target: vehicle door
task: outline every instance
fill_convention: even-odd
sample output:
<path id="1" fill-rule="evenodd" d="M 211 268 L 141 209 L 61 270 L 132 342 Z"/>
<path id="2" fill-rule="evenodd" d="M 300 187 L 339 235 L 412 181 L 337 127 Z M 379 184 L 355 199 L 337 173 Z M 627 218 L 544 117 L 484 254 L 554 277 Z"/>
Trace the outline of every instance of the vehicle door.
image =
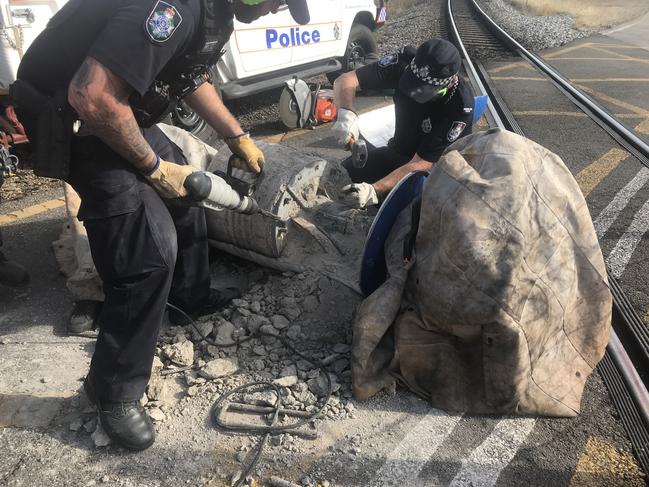
<path id="1" fill-rule="evenodd" d="M 344 48 L 345 40 L 343 36 L 344 29 L 342 16 L 344 0 L 308 0 L 309 9 L 311 20 L 309 24 L 300 26 L 293 22 L 289 35 L 293 46 L 293 65 L 297 65 L 337 56 Z"/>
<path id="2" fill-rule="evenodd" d="M 249 24 L 234 21 L 234 30 L 229 42 L 230 53 L 228 62 L 235 79 L 240 79 L 288 67 L 291 63 L 292 49 L 291 43 L 287 41 L 286 34 L 290 31 L 292 19 L 288 10 L 282 10 L 277 13 L 264 16 Z"/>

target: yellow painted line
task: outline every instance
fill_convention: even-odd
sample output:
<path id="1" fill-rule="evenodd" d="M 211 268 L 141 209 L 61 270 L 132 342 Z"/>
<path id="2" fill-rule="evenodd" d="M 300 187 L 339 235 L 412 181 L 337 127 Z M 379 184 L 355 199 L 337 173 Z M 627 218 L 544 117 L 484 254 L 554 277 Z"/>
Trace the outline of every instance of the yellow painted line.
<path id="1" fill-rule="evenodd" d="M 558 111 L 532 110 L 526 111 L 513 111 L 512 114 L 516 116 L 554 116 L 577 117 L 579 118 L 584 117 L 588 117 L 585 113 L 576 111 L 572 112 Z M 613 115 L 614 117 L 622 119 L 632 119 L 643 118 L 643 116 L 639 114 L 634 114 L 624 113 L 622 114 L 618 113 Z"/>
<path id="2" fill-rule="evenodd" d="M 630 82 L 647 83 L 649 82 L 649 78 L 581 78 L 571 79 L 572 82 L 579 82 L 583 83 L 594 82 Z M 492 80 L 515 81 L 545 81 L 548 79 L 543 77 L 507 76 L 492 76 Z"/>
<path id="3" fill-rule="evenodd" d="M 578 88 L 596 98 L 600 99 L 628 110 L 633 112 L 643 117 L 649 118 L 649 111 L 641 107 L 636 106 L 627 102 L 617 99 L 603 93 L 599 92 L 581 84 L 575 84 Z"/>
<path id="4" fill-rule="evenodd" d="M 649 82 L 649 78 L 590 78 L 586 79 L 580 78 L 575 78 L 570 81 L 577 82 L 640 82 L 644 83 Z"/>
<path id="5" fill-rule="evenodd" d="M 549 116 L 586 117 L 586 115 L 582 112 L 564 112 L 556 111 L 534 110 L 529 110 L 527 111 L 513 111 L 512 114 L 516 116 Z"/>
<path id="6" fill-rule="evenodd" d="M 65 205 L 65 201 L 63 197 L 51 200 L 19 210 L 15 212 L 3 215 L 0 215 L 0 225 L 3 225 L 15 222 L 19 220 L 25 219 L 47 211 L 61 207 Z"/>
<path id="7" fill-rule="evenodd" d="M 642 62 L 649 63 L 649 60 L 636 58 L 635 57 L 620 53 L 616 51 L 611 51 L 611 50 L 600 47 L 599 47 L 594 48 L 594 49 L 605 54 L 607 54 L 615 56 L 619 56 L 620 59 L 630 60 L 634 61 L 635 60 L 641 60 Z"/>
<path id="8" fill-rule="evenodd" d="M 635 127 L 635 130 L 640 133 L 649 135 L 649 118 L 648 118 L 641 123 Z"/>
<path id="9" fill-rule="evenodd" d="M 595 188 L 623 161 L 630 155 L 627 152 L 617 148 L 610 150 L 600 158 L 590 164 L 579 172 L 575 177 L 582 191 L 584 197 L 587 197 L 590 193 Z"/>
<path id="10" fill-rule="evenodd" d="M 589 47 L 593 45 L 591 42 L 586 42 L 586 43 L 563 48 L 551 54 L 544 56 L 547 59 L 553 59 L 564 54 L 580 49 Z"/>
<path id="11" fill-rule="evenodd" d="M 559 61 L 614 61 L 618 62 L 622 61 L 637 62 L 645 64 L 649 64 L 649 60 L 629 57 L 617 57 L 613 58 L 603 57 L 567 57 L 565 58 L 558 58 L 554 60 Z"/>
<path id="12" fill-rule="evenodd" d="M 510 69 L 519 68 L 525 68 L 531 70 L 533 70 L 533 68 L 529 63 L 520 61 L 522 62 L 518 62 L 510 63 L 497 67 L 494 68 L 489 71 L 490 74 L 508 70 Z"/>
<path id="13" fill-rule="evenodd" d="M 619 449 L 609 444 L 603 439 L 590 437 L 576 465 L 575 471 L 568 487 L 638 487 L 645 486 L 645 476 L 634 457 L 630 452 Z"/>
<path id="14" fill-rule="evenodd" d="M 543 77 L 533 77 L 513 76 L 494 76 L 490 77 L 494 80 L 511 81 L 547 81 L 547 79 Z"/>

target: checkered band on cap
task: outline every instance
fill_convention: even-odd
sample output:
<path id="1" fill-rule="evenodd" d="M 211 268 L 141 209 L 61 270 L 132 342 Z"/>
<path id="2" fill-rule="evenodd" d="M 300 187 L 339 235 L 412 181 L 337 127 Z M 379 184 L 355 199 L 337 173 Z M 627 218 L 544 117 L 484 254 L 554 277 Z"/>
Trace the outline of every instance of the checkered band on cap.
<path id="1" fill-rule="evenodd" d="M 413 58 L 409 66 L 410 69 L 415 76 L 422 81 L 431 85 L 448 85 L 454 78 L 456 74 L 446 78 L 435 78 L 430 75 L 430 69 L 428 65 L 419 66 L 415 63 L 415 59 Z"/>

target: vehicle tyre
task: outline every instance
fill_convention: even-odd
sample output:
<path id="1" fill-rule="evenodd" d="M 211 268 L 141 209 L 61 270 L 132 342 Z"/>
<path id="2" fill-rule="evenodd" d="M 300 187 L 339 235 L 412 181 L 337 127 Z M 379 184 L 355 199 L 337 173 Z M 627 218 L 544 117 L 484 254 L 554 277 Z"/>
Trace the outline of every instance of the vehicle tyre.
<path id="1" fill-rule="evenodd" d="M 217 132 L 209 125 L 188 105 L 184 102 L 180 101 L 177 107 L 171 112 L 171 121 L 174 125 L 191 133 L 204 142 L 210 145 L 214 145 L 219 136 Z M 214 85 L 217 92 L 221 97 L 221 92 L 218 86 Z"/>
<path id="2" fill-rule="evenodd" d="M 204 142 L 209 144 L 217 135 L 215 131 L 195 112 L 185 103 L 181 101 L 171 114 L 171 121 L 174 125 L 191 133 Z"/>
<path id="3" fill-rule="evenodd" d="M 329 73 L 327 75 L 328 80 L 333 83 L 335 79 L 345 72 L 351 71 L 360 67 L 378 60 L 378 46 L 375 38 L 371 30 L 367 26 L 357 23 L 352 26 L 344 58 L 340 60 L 343 66 L 342 70 Z"/>

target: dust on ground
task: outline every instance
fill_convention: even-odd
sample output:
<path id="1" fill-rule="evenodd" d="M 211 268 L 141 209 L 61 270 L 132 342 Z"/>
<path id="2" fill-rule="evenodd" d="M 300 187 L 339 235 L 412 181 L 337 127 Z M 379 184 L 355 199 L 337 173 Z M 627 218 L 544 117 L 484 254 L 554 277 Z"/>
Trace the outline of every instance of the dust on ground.
<path id="1" fill-rule="evenodd" d="M 566 14 L 574 17 L 576 27 L 581 29 L 606 28 L 632 20 L 640 17 L 649 11 L 649 3 L 645 0 L 576 0 L 569 2 L 562 0 L 506 0 L 526 14 L 546 16 L 560 14 Z"/>

